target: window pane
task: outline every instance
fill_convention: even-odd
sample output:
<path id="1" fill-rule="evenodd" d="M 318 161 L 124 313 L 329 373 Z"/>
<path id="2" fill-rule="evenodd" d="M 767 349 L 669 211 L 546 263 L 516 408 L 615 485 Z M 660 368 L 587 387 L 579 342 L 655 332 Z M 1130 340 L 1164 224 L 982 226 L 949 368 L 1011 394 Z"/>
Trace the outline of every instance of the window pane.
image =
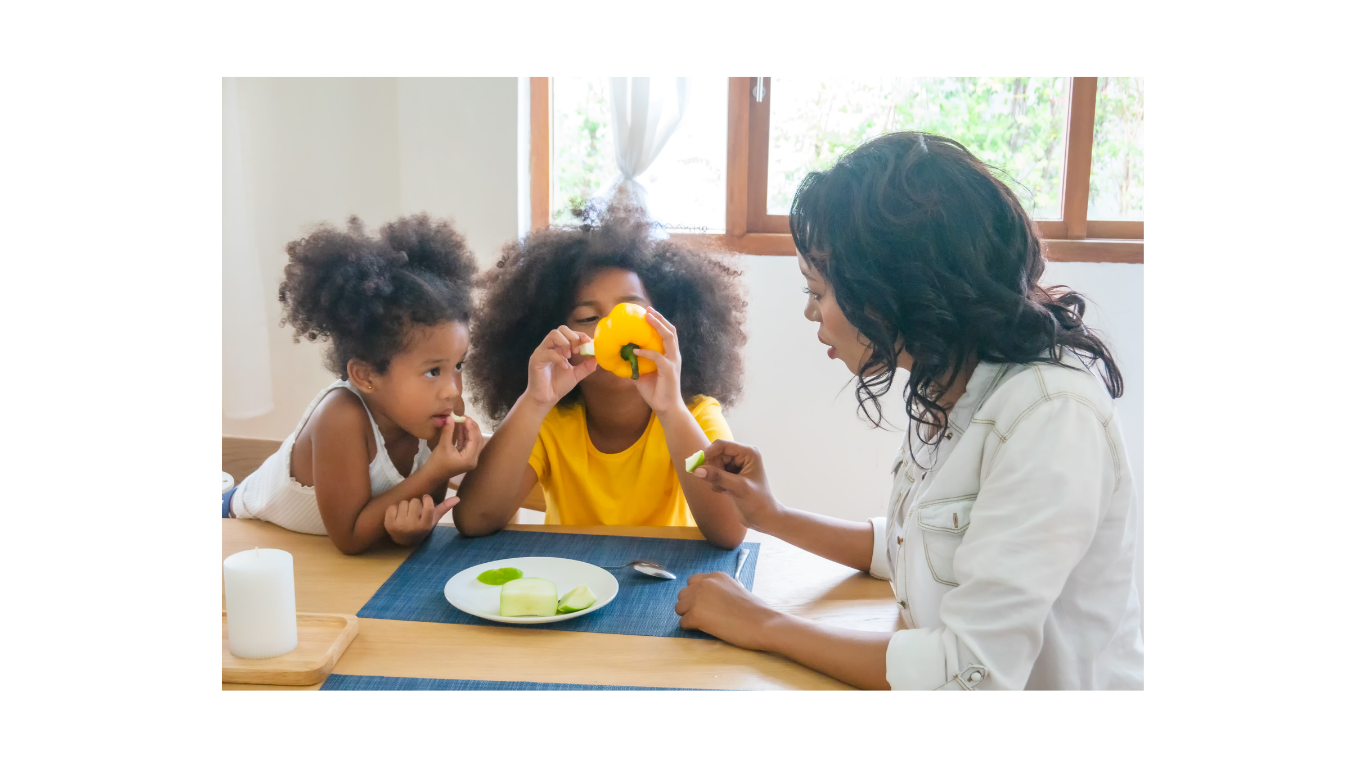
<path id="1" fill-rule="evenodd" d="M 723 233 L 725 222 L 725 188 L 728 82 L 726 77 L 690 78 L 690 92 L 683 119 L 659 155 L 637 180 L 646 188 L 651 216 L 671 231 Z M 553 222 L 569 223 L 571 203 L 598 195 L 617 175 L 613 138 L 610 126 L 607 78 L 556 78 L 552 78 L 553 139 L 552 200 Z"/>
<path id="2" fill-rule="evenodd" d="M 1143 220 L 1143 78 L 1098 78 L 1098 86 L 1091 176 L 1087 218 L 1091 220 Z"/>
<path id="3" fill-rule="evenodd" d="M 1061 218 L 1061 184 L 1068 80 L 1064 78 L 797 78 L 773 77 L 770 121 L 768 213 L 786 215 L 796 189 L 808 171 L 828 169 L 840 155 L 866 140 L 890 132 L 915 129 L 954 138 L 987 163 L 1003 171 L 1028 211 L 1036 218 L 1053 219 Z"/>
<path id="4" fill-rule="evenodd" d="M 608 98 L 605 78 L 567 78 L 555 77 L 551 79 L 552 95 L 552 152 L 553 156 L 551 209 L 553 223 L 568 223 L 569 209 L 573 203 L 590 197 L 615 175 L 616 170 L 608 114 Z"/>

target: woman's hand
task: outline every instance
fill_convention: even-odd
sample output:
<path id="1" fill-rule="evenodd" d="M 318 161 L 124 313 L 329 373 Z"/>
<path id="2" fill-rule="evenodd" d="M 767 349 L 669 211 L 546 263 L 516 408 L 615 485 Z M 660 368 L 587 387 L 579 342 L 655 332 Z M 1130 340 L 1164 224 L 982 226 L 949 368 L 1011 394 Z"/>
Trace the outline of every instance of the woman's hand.
<path id="1" fill-rule="evenodd" d="M 395 543 L 405 546 L 411 546 L 424 540 L 442 516 L 459 502 L 459 498 L 454 496 L 447 499 L 439 505 L 434 505 L 432 497 L 424 494 L 422 498 L 402 501 L 386 510 L 384 521 L 385 530 Z"/>
<path id="2" fill-rule="evenodd" d="M 768 650 L 767 630 L 773 621 L 782 616 L 744 588 L 738 581 L 726 574 L 714 572 L 694 575 L 688 579 L 687 586 L 679 593 L 675 611 L 679 615 L 681 628 L 699 630 L 739 647 L 754 650 Z"/>
<path id="3" fill-rule="evenodd" d="M 456 422 L 448 417 L 429 458 L 428 463 L 437 474 L 447 479 L 467 472 L 475 467 L 484 442 L 482 432 L 473 418 L 467 416 L 463 422 Z"/>
<path id="4" fill-rule="evenodd" d="M 597 369 L 596 357 L 587 356 L 576 366 L 568 362 L 581 345 L 593 341 L 588 335 L 575 332 L 563 325 L 549 333 L 533 353 L 528 363 L 528 383 L 526 393 L 532 400 L 544 406 L 552 406 L 568 393 L 584 378 Z"/>
<path id="5" fill-rule="evenodd" d="M 704 464 L 693 472 L 695 476 L 710 483 L 713 491 L 730 495 L 747 528 L 764 531 L 774 518 L 784 510 L 770 490 L 760 455 L 756 448 L 724 440 L 716 440 L 706 448 Z"/>
<path id="6" fill-rule="evenodd" d="M 680 382 L 682 364 L 675 327 L 664 318 L 658 311 L 647 307 L 646 320 L 662 338 L 665 352 L 661 354 L 647 349 L 635 349 L 635 356 L 653 361 L 657 368 L 656 372 L 641 375 L 634 383 L 641 396 L 657 414 L 663 414 L 677 408 L 686 407 L 682 399 Z"/>

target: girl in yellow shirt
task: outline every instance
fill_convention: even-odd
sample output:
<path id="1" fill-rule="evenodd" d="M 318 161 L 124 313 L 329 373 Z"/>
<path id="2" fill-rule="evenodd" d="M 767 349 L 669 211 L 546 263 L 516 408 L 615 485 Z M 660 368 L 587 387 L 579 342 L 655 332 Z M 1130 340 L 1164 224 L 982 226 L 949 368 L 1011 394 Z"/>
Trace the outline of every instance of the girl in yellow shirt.
<path id="1" fill-rule="evenodd" d="M 536 482 L 546 492 L 548 524 L 697 526 L 712 544 L 729 549 L 739 545 L 747 531 L 729 498 L 683 470 L 686 458 L 717 439 L 733 439 L 721 411 L 741 394 L 744 302 L 738 282 L 740 273 L 720 257 L 701 254 L 669 240 L 655 241 L 638 211 L 617 207 L 604 213 L 581 212 L 585 226 L 542 230 L 508 247 L 497 268 L 486 277 L 488 292 L 473 325 L 467 373 L 474 399 L 500 425 L 461 486 L 453 520 L 463 535 L 483 535 L 503 529 Z M 635 352 L 658 368 L 633 380 L 599 369 L 593 356 L 578 354 L 579 345 L 592 340 L 597 323 L 621 302 L 650 308 L 645 319 L 663 338 L 664 354 L 642 349 Z"/>

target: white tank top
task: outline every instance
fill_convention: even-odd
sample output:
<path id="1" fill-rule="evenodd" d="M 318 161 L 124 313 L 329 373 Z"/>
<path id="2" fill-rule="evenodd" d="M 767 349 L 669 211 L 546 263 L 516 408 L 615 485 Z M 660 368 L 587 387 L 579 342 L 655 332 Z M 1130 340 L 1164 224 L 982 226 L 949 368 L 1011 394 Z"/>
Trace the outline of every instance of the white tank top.
<path id="1" fill-rule="evenodd" d="M 231 500 L 231 510 L 237 518 L 264 520 L 297 532 L 322 535 L 326 533 L 317 502 L 314 488 L 301 486 L 290 474 L 290 458 L 296 437 L 322 399 L 334 388 L 346 388 L 360 398 L 369 418 L 377 448 L 375 457 L 369 465 L 371 497 L 380 495 L 405 479 L 392 463 L 379 428 L 359 392 L 350 382 L 337 380 L 317 395 L 307 408 L 297 427 L 287 438 L 276 453 L 272 455 L 254 472 L 241 482 Z M 431 453 L 426 441 L 419 440 L 419 446 L 410 473 L 418 470 L 429 458 Z"/>

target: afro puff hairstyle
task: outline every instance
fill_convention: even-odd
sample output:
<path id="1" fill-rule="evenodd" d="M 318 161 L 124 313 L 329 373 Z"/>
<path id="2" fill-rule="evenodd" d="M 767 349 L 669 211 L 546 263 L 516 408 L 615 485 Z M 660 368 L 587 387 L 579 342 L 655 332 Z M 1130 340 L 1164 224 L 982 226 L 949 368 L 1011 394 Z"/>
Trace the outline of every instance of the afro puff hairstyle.
<path id="1" fill-rule="evenodd" d="M 575 209 L 582 225 L 542 229 L 506 246 L 497 267 L 480 278 L 486 292 L 471 330 L 471 353 L 465 370 L 473 401 L 495 421 L 502 419 L 527 387 L 527 361 L 549 331 L 567 322 L 578 289 L 601 269 L 620 268 L 638 275 L 657 310 L 676 326 L 683 365 L 680 388 L 686 402 L 703 393 L 730 407 L 742 394 L 746 303 L 740 281 L 741 273 L 727 254 L 704 254 L 672 240 L 651 240 L 653 226 L 638 208 L 618 205 Z M 558 403 L 567 408 L 582 399 L 577 387 Z"/>
<path id="2" fill-rule="evenodd" d="M 384 374 L 392 357 L 404 348 L 411 326 L 430 326 L 450 321 L 469 322 L 473 309 L 472 289 L 478 266 L 463 238 L 447 221 L 434 222 L 424 213 L 384 224 L 377 237 L 368 236 L 359 218 L 349 217 L 345 231 L 324 224 L 285 247 L 289 258 L 278 294 L 285 311 L 280 325 L 288 323 L 294 327 L 294 341 L 323 339 L 330 342 L 326 355 L 327 368 L 342 379 L 347 379 L 347 361 L 358 358 Z"/>

